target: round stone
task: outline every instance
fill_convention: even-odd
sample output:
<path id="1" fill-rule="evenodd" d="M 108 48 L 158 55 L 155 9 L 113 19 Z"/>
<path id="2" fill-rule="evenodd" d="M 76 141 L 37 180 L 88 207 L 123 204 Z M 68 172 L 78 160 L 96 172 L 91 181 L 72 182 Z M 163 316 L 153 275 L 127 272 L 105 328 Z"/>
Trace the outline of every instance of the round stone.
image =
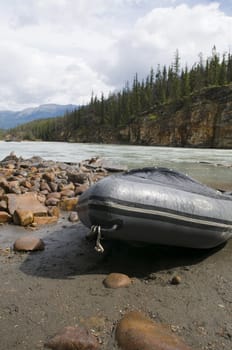
<path id="1" fill-rule="evenodd" d="M 126 287 L 130 285 L 132 281 L 131 280 L 127 275 L 120 273 L 111 273 L 104 279 L 103 284 L 108 288 L 112 288 L 116 289 L 117 288 Z"/>
<path id="2" fill-rule="evenodd" d="M 32 236 L 22 236 L 15 241 L 13 248 L 16 251 L 32 251 L 43 250 L 45 246 L 43 241 L 39 238 Z"/>
<path id="3" fill-rule="evenodd" d="M 116 328 L 115 337 L 120 349 L 125 350 L 133 350 L 137 349 L 142 350 L 192 350 L 188 345 L 184 343 L 182 339 L 178 337 L 169 330 L 166 325 L 159 323 L 153 321 L 140 312 L 136 311 L 131 311 L 124 316 L 119 322 Z"/>

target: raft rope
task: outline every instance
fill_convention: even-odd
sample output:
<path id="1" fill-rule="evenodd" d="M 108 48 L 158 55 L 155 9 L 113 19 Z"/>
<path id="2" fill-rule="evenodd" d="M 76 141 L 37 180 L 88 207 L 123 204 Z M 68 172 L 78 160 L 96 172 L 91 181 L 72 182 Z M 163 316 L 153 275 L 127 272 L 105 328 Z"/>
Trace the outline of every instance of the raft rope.
<path id="1" fill-rule="evenodd" d="M 101 240 L 104 238 L 102 234 L 104 232 L 112 232 L 118 229 L 119 225 L 118 224 L 114 224 L 111 228 L 103 228 L 99 225 L 92 225 L 90 231 L 89 235 L 87 236 L 90 240 L 91 239 L 96 237 L 96 241 L 95 248 L 94 248 L 97 252 L 102 253 L 104 252 L 104 249 L 101 243 Z"/>
<path id="2" fill-rule="evenodd" d="M 101 226 L 99 225 L 92 225 L 91 228 L 91 233 L 96 234 L 97 232 L 97 237 L 96 241 L 95 248 L 94 248 L 97 252 L 102 253 L 104 252 L 104 249 L 100 241 L 101 241 L 102 237 Z"/>

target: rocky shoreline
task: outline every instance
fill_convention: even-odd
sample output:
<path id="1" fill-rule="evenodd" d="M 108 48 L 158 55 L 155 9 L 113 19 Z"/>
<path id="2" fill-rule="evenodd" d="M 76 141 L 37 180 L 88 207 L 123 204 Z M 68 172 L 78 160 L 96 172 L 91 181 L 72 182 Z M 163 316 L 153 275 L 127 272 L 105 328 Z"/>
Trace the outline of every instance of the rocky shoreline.
<path id="1" fill-rule="evenodd" d="M 102 160 L 95 158 L 78 163 L 63 163 L 52 161 L 47 161 L 39 157 L 33 157 L 29 159 L 24 159 L 12 153 L 0 162 L 0 223 L 8 223 L 12 222 L 17 225 L 34 227 L 38 225 L 53 223 L 57 221 L 62 210 L 71 212 L 70 217 L 70 221 L 78 221 L 75 210 L 79 195 L 84 191 L 92 184 L 110 174 L 102 165 Z"/>

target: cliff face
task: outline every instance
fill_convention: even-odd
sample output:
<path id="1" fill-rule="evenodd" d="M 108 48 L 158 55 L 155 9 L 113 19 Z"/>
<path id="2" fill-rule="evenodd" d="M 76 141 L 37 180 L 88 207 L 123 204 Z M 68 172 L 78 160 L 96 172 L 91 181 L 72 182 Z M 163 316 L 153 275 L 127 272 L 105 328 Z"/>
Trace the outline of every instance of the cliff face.
<path id="1" fill-rule="evenodd" d="M 169 146 L 192 147 L 232 148 L 232 86 L 210 88 L 203 91 L 197 95 L 192 96 L 187 100 L 155 107 L 148 113 L 145 113 L 131 122 L 128 126 L 115 129 L 95 125 L 86 127 L 79 130 L 73 138 L 75 141 L 82 142 L 120 143 L 150 145 Z"/>
<path id="2" fill-rule="evenodd" d="M 144 117 L 124 129 L 120 130 L 120 137 L 123 141 L 135 144 L 156 145 L 165 146 L 200 147 L 232 148 L 232 87 L 226 87 L 224 88 L 213 88 L 204 92 L 188 101 L 183 102 L 178 105 L 171 104 L 160 107 L 154 108 L 151 114 Z"/>

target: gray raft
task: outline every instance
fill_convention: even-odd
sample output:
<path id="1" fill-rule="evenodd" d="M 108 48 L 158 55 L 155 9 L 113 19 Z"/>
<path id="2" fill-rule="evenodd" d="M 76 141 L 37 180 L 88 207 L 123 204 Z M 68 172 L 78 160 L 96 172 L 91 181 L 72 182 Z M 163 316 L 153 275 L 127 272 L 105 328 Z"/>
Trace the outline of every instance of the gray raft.
<path id="1" fill-rule="evenodd" d="M 232 197 L 210 188 L 179 172 L 164 168 L 145 168 L 130 171 L 122 174 L 109 176 L 98 182 L 80 196 L 78 206 L 79 217 L 83 224 L 92 229 L 101 228 L 104 238 L 141 242 L 196 248 L 211 248 L 217 246 L 231 238 L 232 234 Z"/>

